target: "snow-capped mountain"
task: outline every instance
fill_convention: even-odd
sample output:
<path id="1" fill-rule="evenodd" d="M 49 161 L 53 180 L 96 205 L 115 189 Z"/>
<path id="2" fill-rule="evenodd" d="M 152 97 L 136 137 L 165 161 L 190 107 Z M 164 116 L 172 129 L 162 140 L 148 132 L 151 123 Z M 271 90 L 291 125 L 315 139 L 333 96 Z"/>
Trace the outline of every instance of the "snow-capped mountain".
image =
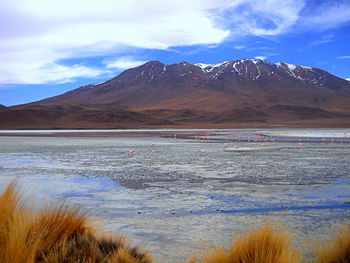
<path id="1" fill-rule="evenodd" d="M 200 63 L 194 64 L 183 62 L 167 65 L 157 61 L 151 61 L 138 67 L 127 70 L 112 79 L 99 83 L 87 85 L 57 96 L 33 103 L 16 107 L 22 109 L 29 107 L 81 107 L 95 111 L 94 120 L 99 119 L 96 111 L 117 109 L 145 114 L 130 117 L 138 120 L 143 119 L 157 123 L 160 117 L 160 123 L 188 121 L 210 122 L 223 121 L 268 121 L 277 118 L 306 119 L 333 118 L 350 114 L 350 82 L 340 78 L 320 69 L 296 65 L 283 62 L 273 63 L 257 59 L 243 59 L 213 64 Z M 92 117 L 88 114 L 83 117 L 79 116 L 74 118 L 88 120 Z M 113 115 L 112 119 L 119 119 Z"/>
<path id="2" fill-rule="evenodd" d="M 35 104 L 107 104 L 130 109 L 155 108 L 185 109 L 187 108 L 214 111 L 224 108 L 228 109 L 240 107 L 244 105 L 254 105 L 258 103 L 266 105 L 273 104 L 303 105 L 325 107 L 339 105 L 339 97 L 345 97 L 350 95 L 350 87 L 349 82 L 320 69 L 290 64 L 284 62 L 272 63 L 257 59 L 243 59 L 215 64 L 205 64 L 201 63 L 193 64 L 183 62 L 167 65 L 157 61 L 151 61 L 138 67 L 127 70 L 114 78 L 99 84 L 87 85 L 61 95 L 38 102 Z M 336 98 L 336 105 L 332 98 Z"/>
<path id="3" fill-rule="evenodd" d="M 103 85 L 108 85 L 121 83 L 124 85 L 130 85 L 139 82 L 147 82 L 149 83 L 156 82 L 162 79 L 183 77 L 190 78 L 194 80 L 204 80 L 208 81 L 215 80 L 219 80 L 223 78 L 232 78 L 241 82 L 248 81 L 257 81 L 260 79 L 288 79 L 293 81 L 302 82 L 315 86 L 326 86 L 331 89 L 337 89 L 346 84 L 344 80 L 336 77 L 327 72 L 320 69 L 304 66 L 300 66 L 283 62 L 272 63 L 257 59 L 241 59 L 243 60 L 230 61 L 214 64 L 208 64 L 200 63 L 192 64 L 185 62 L 181 62 L 170 65 L 166 65 L 157 61 L 151 61 L 139 67 L 128 70 L 124 72 L 112 80 L 101 83 L 88 85 L 84 88 L 97 88 Z"/>

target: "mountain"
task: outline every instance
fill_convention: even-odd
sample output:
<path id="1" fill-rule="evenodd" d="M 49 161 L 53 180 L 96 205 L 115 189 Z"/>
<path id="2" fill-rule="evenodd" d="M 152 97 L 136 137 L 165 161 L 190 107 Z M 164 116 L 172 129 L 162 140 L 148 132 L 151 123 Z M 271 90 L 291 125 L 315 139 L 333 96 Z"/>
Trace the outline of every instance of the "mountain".
<path id="1" fill-rule="evenodd" d="M 340 78 L 320 69 L 290 64 L 282 62 L 272 63 L 257 59 L 243 59 L 215 64 L 191 63 L 183 62 L 167 65 L 157 61 L 151 61 L 141 66 L 124 71 L 119 75 L 105 82 L 83 86 L 64 94 L 28 104 L 12 107 L 11 111 L 16 110 L 20 112 L 29 108 L 40 112 L 44 110 L 57 112 L 57 107 L 61 107 L 59 118 L 61 122 L 64 115 L 68 123 L 76 128 L 76 121 L 92 127 L 109 127 L 118 124 L 134 125 L 138 126 L 184 124 L 233 123 L 275 123 L 289 121 L 312 120 L 324 120 L 335 119 L 346 123 L 350 115 L 350 82 Z M 119 120 L 115 117 L 110 118 L 105 116 L 108 112 L 114 116 L 122 114 L 130 116 L 124 120 Z M 59 127 L 63 125 L 56 122 Z"/>
<path id="2" fill-rule="evenodd" d="M 163 64 L 157 61 L 151 61 L 139 67 L 127 70 L 111 80 L 101 83 L 84 86 L 64 94 L 35 103 L 43 105 L 55 104 L 74 105 L 78 104 L 91 105 L 111 105 L 133 110 L 160 109 L 164 108 L 173 110 L 186 109 L 208 111 L 216 111 L 229 110 L 249 106 L 270 106 L 275 104 L 308 106 L 313 107 L 350 109 L 348 101 L 350 94 L 350 85 L 348 81 L 336 77 L 320 69 L 306 67 L 289 64 L 283 62 L 274 64 L 260 60 L 245 59 L 245 60 L 232 61 L 216 64 L 192 64 L 184 62 L 168 65 Z"/>

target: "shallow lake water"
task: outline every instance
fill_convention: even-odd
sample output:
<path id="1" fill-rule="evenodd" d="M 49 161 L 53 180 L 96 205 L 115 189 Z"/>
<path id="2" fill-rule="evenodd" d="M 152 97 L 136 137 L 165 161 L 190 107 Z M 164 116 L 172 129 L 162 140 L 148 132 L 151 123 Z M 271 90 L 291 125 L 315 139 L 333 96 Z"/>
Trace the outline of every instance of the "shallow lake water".
<path id="1" fill-rule="evenodd" d="M 12 180 L 18 178 L 22 191 L 40 206 L 63 199 L 71 206 L 79 206 L 101 224 L 105 230 L 123 234 L 135 244 L 141 244 L 145 250 L 152 252 L 159 261 L 180 262 L 217 244 L 227 245 L 239 233 L 268 221 L 279 222 L 298 234 L 300 244 L 311 237 L 315 239 L 334 232 L 337 226 L 349 220 L 350 210 L 350 130 L 270 130 L 266 131 L 246 130 L 173 130 L 116 132 L 108 135 L 85 132 L 83 136 L 72 136 L 74 131 L 55 133 L 46 130 L 47 137 L 38 137 L 36 131 L 27 131 L 25 136 L 12 136 L 19 134 L 13 131 L 0 136 L 0 191 Z M 250 149 L 246 151 L 238 151 L 234 149 Z"/>

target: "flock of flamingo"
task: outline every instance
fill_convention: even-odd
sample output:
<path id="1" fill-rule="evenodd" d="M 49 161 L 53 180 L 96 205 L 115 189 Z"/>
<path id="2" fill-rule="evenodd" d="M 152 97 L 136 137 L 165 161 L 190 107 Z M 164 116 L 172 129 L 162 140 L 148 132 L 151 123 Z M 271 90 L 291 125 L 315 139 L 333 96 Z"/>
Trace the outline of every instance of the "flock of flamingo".
<path id="1" fill-rule="evenodd" d="M 260 135 L 253 132 L 244 132 L 244 136 L 241 131 L 232 131 L 225 134 L 224 140 L 226 141 L 224 144 L 224 149 L 228 148 L 228 142 L 233 141 L 243 141 L 247 142 L 260 143 L 259 147 L 269 147 L 268 143 L 272 143 L 277 142 L 276 138 Z M 196 141 L 203 142 L 207 140 L 213 140 L 217 139 L 216 136 L 223 136 L 223 134 L 217 133 L 204 132 L 204 135 L 195 135 L 191 138 Z M 320 142 L 325 143 L 343 143 L 348 142 L 343 139 L 337 139 L 332 138 L 328 139 L 324 138 L 320 138 Z M 298 146 L 305 146 L 305 143 L 311 142 L 309 138 L 299 139 Z M 136 150 L 132 149 L 127 153 L 129 157 L 134 154 Z M 172 134 L 174 135 L 169 135 L 169 138 L 177 139 L 177 134 Z M 242 146 L 234 145 L 231 149 L 240 149 Z M 199 151 L 200 154 L 205 154 L 206 150 L 201 148 Z M 152 149 L 155 145 L 153 142 L 151 146 Z M 222 138 L 219 139 L 222 140 Z"/>

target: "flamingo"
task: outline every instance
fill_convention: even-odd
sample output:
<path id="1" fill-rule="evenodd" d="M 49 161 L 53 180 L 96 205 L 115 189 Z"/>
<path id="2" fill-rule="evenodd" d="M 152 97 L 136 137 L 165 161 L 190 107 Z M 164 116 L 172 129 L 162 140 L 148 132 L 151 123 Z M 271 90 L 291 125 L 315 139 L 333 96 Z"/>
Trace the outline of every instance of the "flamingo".
<path id="1" fill-rule="evenodd" d="M 128 154 L 129 156 L 133 154 L 134 154 L 135 150 L 131 149 L 133 150 L 129 150 Z"/>
<path id="2" fill-rule="evenodd" d="M 198 151 L 201 153 L 206 153 L 206 151 L 202 149 Z"/>

